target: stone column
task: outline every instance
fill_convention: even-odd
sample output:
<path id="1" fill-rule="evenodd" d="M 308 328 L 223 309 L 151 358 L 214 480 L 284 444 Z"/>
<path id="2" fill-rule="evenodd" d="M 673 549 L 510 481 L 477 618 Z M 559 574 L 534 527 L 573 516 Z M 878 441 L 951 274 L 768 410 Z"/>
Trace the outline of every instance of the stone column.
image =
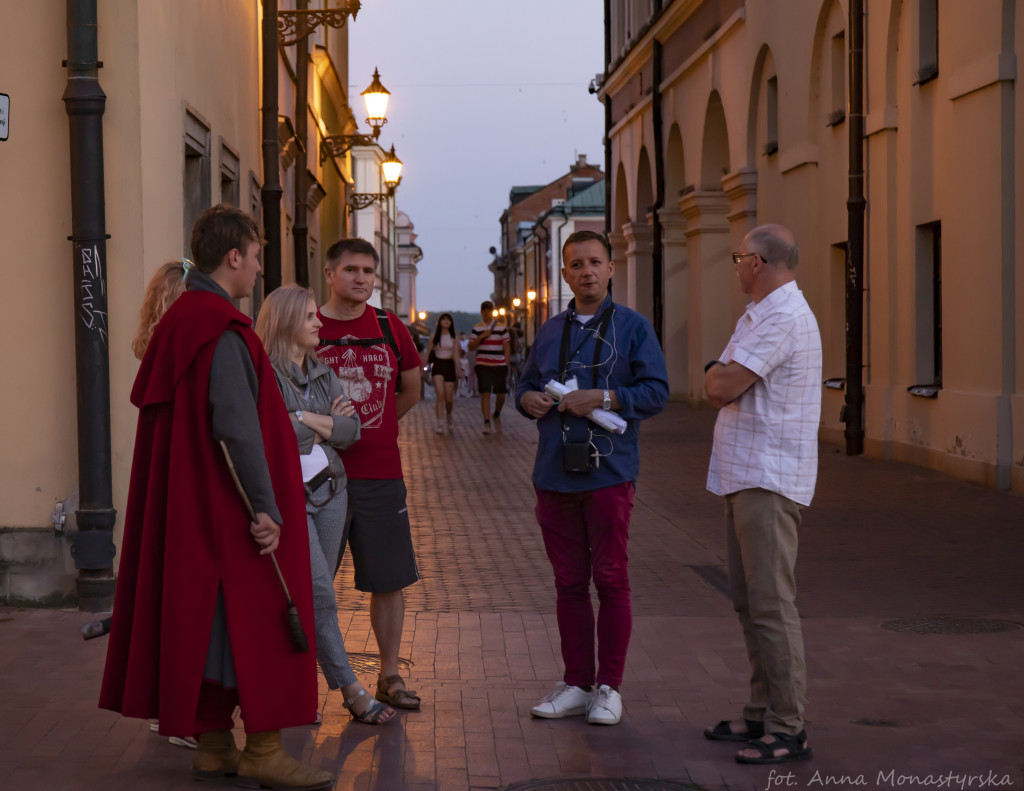
<path id="1" fill-rule="evenodd" d="M 641 223 L 631 222 L 623 225 L 623 235 L 626 241 L 627 294 L 625 304 L 644 315 L 650 320 L 653 316 L 653 263 L 652 259 L 653 235 L 651 226 L 648 222 Z"/>
<path id="2" fill-rule="evenodd" d="M 687 257 L 686 220 L 681 211 L 666 207 L 658 211 L 662 229 L 664 280 L 663 300 L 664 306 L 663 345 L 669 377 L 670 390 L 673 395 L 685 395 L 689 393 L 689 351 L 690 317 L 688 307 L 689 273 L 687 267 Z"/>
<path id="3" fill-rule="evenodd" d="M 626 241 L 623 233 L 613 231 L 606 234 L 612 249 L 612 260 L 615 264 L 615 271 L 612 282 L 613 292 L 613 298 L 621 304 L 626 304 L 628 273 L 626 254 Z"/>
<path id="4" fill-rule="evenodd" d="M 756 202 L 758 173 L 755 168 L 744 168 L 722 177 L 723 188 L 729 201 L 729 212 L 726 218 L 729 222 L 732 250 L 738 250 L 744 237 L 757 225 L 757 207 Z M 750 298 L 734 288 L 732 303 L 733 310 L 738 314 L 743 312 Z"/>
<path id="5" fill-rule="evenodd" d="M 731 246 L 728 218 L 729 201 L 723 191 L 692 191 L 680 198 L 679 206 L 686 223 L 688 287 L 687 291 L 688 367 L 689 397 L 703 400 L 703 367 L 706 362 L 719 356 L 730 338 L 737 316 L 731 309 L 732 294 L 737 288 L 733 265 L 730 258 Z"/>

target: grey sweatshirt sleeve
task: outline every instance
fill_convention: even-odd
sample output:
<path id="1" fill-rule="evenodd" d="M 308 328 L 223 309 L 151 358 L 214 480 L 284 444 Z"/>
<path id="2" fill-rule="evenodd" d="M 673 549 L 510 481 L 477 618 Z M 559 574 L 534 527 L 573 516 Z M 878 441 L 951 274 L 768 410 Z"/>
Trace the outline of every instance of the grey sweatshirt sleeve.
<path id="1" fill-rule="evenodd" d="M 214 441 L 224 440 L 227 446 L 242 485 L 255 511 L 267 513 L 277 524 L 282 524 L 282 518 L 276 505 L 273 488 L 265 455 L 257 409 L 258 383 L 256 372 L 244 340 L 235 331 L 227 330 L 218 340 L 211 366 L 208 398 L 211 412 Z"/>

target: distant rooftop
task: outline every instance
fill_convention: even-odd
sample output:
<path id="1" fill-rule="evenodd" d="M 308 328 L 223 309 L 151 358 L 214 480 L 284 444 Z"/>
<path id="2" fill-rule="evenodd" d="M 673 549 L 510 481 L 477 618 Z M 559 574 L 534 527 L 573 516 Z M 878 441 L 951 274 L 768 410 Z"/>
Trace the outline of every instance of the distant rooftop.
<path id="1" fill-rule="evenodd" d="M 573 197 L 562 204 L 562 208 L 567 211 L 584 211 L 597 210 L 604 211 L 606 198 L 605 180 L 601 180 L 579 192 Z"/>
<path id="2" fill-rule="evenodd" d="M 534 185 L 530 186 L 513 186 L 510 191 L 509 198 L 510 205 L 514 205 L 547 186 L 545 185 Z"/>

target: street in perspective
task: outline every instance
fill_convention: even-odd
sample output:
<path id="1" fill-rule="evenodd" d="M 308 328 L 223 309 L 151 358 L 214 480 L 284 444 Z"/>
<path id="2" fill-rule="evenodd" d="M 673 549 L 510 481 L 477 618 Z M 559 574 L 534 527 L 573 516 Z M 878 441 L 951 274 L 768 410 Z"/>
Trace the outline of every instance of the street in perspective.
<path id="1" fill-rule="evenodd" d="M 401 439 L 421 581 L 409 588 L 401 660 L 404 676 L 424 700 L 420 711 L 400 712 L 398 722 L 380 728 L 353 721 L 320 675 L 321 725 L 286 730 L 285 745 L 304 762 L 337 775 L 336 790 L 410 791 L 515 788 L 666 788 L 763 790 L 773 788 L 1022 788 L 1024 716 L 1024 612 L 1020 600 L 1019 560 L 1024 554 L 1024 500 L 903 464 L 845 456 L 839 447 L 822 443 L 818 499 L 804 520 L 798 576 L 808 670 L 807 720 L 814 736 L 815 761 L 780 767 L 740 766 L 728 746 L 707 741 L 701 731 L 740 710 L 747 692 L 746 654 L 729 598 L 721 501 L 704 490 L 714 411 L 674 403 L 644 425 L 629 561 L 635 623 L 622 690 L 625 717 L 613 729 L 588 725 L 583 718 L 533 719 L 528 710 L 561 676 L 552 577 L 533 513 L 534 495 L 529 479 L 537 439 L 533 422 L 509 412 L 501 434 L 481 435 L 475 399 L 458 398 L 452 434 L 437 436 L 432 401 L 421 402 L 402 423 Z M 95 708 L 107 637 L 83 642 L 78 629 L 91 617 L 75 611 L 0 609 L 0 745 L 0 777 L 10 790 L 194 789 L 187 777 L 192 753 L 151 732 L 148 724 Z M 336 581 L 339 621 L 355 672 L 369 683 L 378 670 L 366 596 L 352 589 L 352 569 L 346 559 Z M 597 785 L 599 778 L 646 778 L 660 785 Z M 984 527 L 984 543 L 971 532 Z"/>

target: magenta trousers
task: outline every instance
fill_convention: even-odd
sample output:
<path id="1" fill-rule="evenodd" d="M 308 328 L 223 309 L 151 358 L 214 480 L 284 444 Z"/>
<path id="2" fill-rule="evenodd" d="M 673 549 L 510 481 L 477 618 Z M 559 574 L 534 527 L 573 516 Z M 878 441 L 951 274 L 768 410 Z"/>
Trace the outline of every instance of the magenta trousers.
<path id="1" fill-rule="evenodd" d="M 566 684 L 585 687 L 600 683 L 616 688 L 621 685 L 632 624 L 627 550 L 629 526 L 634 494 L 634 483 L 628 482 L 587 492 L 565 493 L 536 489 L 537 503 L 535 512 L 554 574 L 557 597 L 557 618 L 565 673 L 563 679 Z M 599 609 L 596 624 L 597 649 L 595 662 L 595 621 L 590 592 L 591 578 L 598 593 Z"/>

